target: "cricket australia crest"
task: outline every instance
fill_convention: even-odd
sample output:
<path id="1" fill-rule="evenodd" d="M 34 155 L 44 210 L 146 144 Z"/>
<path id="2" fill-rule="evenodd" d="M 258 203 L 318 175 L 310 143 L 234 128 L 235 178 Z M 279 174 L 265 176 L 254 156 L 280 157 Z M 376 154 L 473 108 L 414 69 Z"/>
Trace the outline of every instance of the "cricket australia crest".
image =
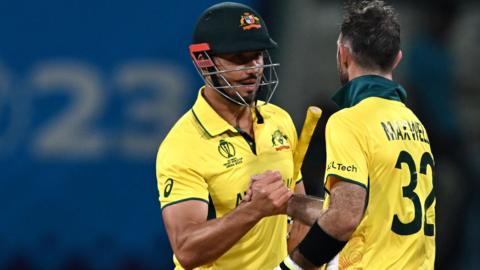
<path id="1" fill-rule="evenodd" d="M 290 147 L 288 140 L 288 137 L 284 134 L 278 129 L 272 134 L 272 144 L 276 151 L 279 151 L 283 150 L 291 148 Z"/>

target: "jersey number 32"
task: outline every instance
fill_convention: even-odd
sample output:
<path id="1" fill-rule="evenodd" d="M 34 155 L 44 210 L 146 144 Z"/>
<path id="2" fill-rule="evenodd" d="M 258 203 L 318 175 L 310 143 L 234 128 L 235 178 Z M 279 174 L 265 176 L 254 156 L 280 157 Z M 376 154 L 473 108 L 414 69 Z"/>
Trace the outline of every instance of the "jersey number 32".
<path id="1" fill-rule="evenodd" d="M 422 207 L 419 196 L 415 191 L 417 184 L 417 171 L 415 163 L 411 155 L 405 151 L 401 151 L 396 162 L 395 168 L 402 169 L 403 162 L 407 165 L 410 172 L 410 183 L 406 186 L 402 187 L 402 194 L 405 200 L 409 200 L 413 203 L 414 209 L 414 217 L 412 221 L 407 223 L 402 222 L 397 214 L 394 215 L 391 230 L 400 235 L 409 235 L 417 233 L 421 228 L 423 219 L 424 227 L 424 234 L 428 236 L 434 236 L 434 224 L 427 223 L 427 217 L 426 213 L 428 208 L 431 207 L 435 199 L 435 194 L 433 188 L 433 183 L 432 181 L 432 189 L 426 198 L 424 204 L 425 213 L 422 213 Z M 433 173 L 434 164 L 433 157 L 429 152 L 424 152 L 420 161 L 420 169 L 419 173 L 425 175 L 427 174 L 427 167 L 430 166 Z M 429 179 L 433 180 L 433 176 Z"/>

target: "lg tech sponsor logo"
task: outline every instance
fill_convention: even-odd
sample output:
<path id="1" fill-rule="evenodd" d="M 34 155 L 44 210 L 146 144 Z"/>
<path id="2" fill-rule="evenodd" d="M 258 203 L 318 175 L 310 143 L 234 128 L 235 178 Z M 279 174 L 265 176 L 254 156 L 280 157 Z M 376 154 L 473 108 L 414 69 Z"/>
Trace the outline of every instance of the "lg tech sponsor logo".
<path id="1" fill-rule="evenodd" d="M 349 164 L 345 164 L 333 161 L 327 165 L 327 170 L 336 170 L 350 172 L 358 172 L 358 167 L 352 164 L 350 166 Z"/>

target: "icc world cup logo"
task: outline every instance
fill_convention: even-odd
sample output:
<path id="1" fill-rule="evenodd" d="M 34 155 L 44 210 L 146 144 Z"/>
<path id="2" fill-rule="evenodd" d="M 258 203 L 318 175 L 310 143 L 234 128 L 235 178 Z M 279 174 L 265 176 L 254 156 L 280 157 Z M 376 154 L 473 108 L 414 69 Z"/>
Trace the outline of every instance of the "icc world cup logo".
<path id="1" fill-rule="evenodd" d="M 218 148 L 218 152 L 224 157 L 226 158 L 230 158 L 235 156 L 235 149 L 232 143 L 228 142 L 224 140 L 220 140 Z"/>

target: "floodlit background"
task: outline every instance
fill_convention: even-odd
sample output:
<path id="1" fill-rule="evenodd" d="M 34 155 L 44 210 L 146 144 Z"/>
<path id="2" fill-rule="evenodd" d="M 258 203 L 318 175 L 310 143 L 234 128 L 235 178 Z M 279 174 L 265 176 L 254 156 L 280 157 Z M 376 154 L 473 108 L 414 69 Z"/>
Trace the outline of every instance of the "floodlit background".
<path id="1" fill-rule="evenodd" d="M 162 139 L 177 119 L 192 105 L 201 82 L 189 59 L 188 48 L 196 19 L 204 9 L 219 1 L 208 0 L 198 1 L 118 1 L 0 0 L 0 269 L 172 269 L 171 252 L 162 222 L 155 176 L 155 156 Z M 480 68 L 480 4 L 475 1 L 398 1 L 390 1 L 400 14 L 404 58 L 394 78 L 406 87 L 409 96 L 408 103 L 417 113 L 428 129 L 436 162 L 435 179 L 437 198 L 437 269 L 477 269 L 480 264 L 480 240 L 478 206 L 480 151 L 480 76 L 476 75 Z M 290 111 L 299 129 L 307 106 L 316 105 L 324 108 L 324 115 L 316 134 L 303 169 L 308 193 L 321 196 L 324 161 L 323 128 L 328 117 L 336 108 L 329 98 L 339 86 L 335 63 L 336 44 L 342 13 L 341 1 L 296 0 L 239 1 L 255 7 L 268 23 L 271 34 L 281 47 L 272 53 L 280 64 L 280 84 L 273 102 Z"/>

